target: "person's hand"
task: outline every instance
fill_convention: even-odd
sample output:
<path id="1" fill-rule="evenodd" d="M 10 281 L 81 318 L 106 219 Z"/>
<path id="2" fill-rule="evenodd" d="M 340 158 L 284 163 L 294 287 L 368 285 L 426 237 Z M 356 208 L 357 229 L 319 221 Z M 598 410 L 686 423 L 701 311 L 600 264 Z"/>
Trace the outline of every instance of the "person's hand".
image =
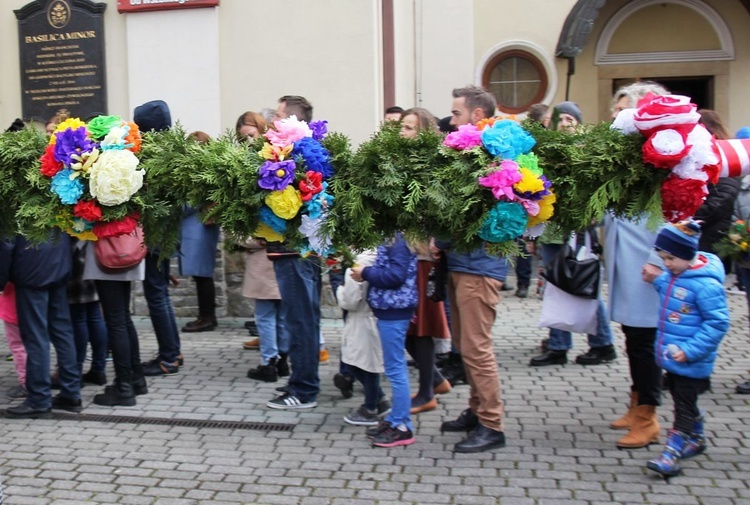
<path id="1" fill-rule="evenodd" d="M 677 362 L 683 363 L 687 362 L 687 357 L 684 351 L 680 350 L 672 354 L 672 359 Z"/>
<path id="2" fill-rule="evenodd" d="M 352 279 L 358 282 L 362 282 L 363 280 L 362 274 L 363 270 L 367 267 L 361 266 L 353 266 L 351 269 L 350 276 Z"/>
<path id="3" fill-rule="evenodd" d="M 174 275 L 172 274 L 169 275 L 169 280 L 171 284 L 175 287 L 177 287 L 180 283 L 179 279 Z"/>
<path id="4" fill-rule="evenodd" d="M 663 273 L 662 269 L 652 264 L 648 263 L 643 266 L 642 271 L 642 278 L 644 282 L 653 283 L 653 281 Z"/>

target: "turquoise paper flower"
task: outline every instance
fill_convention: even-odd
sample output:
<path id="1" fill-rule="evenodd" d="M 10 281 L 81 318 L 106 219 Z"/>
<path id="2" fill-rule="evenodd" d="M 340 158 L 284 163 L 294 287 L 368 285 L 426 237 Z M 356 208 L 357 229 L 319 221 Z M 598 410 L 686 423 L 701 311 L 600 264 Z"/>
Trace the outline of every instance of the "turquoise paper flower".
<path id="1" fill-rule="evenodd" d="M 493 156 L 513 160 L 518 156 L 529 152 L 536 142 L 534 138 L 519 125 L 515 121 L 509 120 L 501 120 L 494 123 L 491 128 L 485 128 L 482 133 L 482 141 L 485 147 Z"/>
<path id="2" fill-rule="evenodd" d="M 76 204 L 84 192 L 84 187 L 79 178 L 71 179 L 70 177 L 74 172 L 69 168 L 67 168 L 54 175 L 51 182 L 51 190 L 57 194 L 63 204 Z"/>
<path id="3" fill-rule="evenodd" d="M 498 202 L 488 213 L 478 233 L 479 237 L 488 242 L 499 243 L 513 240 L 521 236 L 526 228 L 528 221 L 528 215 L 524 207 L 520 203 L 512 202 Z"/>

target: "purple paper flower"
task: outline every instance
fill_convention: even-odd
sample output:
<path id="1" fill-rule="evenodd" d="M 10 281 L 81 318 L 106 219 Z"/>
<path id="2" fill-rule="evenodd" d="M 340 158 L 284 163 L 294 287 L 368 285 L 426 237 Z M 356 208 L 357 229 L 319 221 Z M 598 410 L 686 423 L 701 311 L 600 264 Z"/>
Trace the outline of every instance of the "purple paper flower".
<path id="1" fill-rule="evenodd" d="M 328 131 L 327 126 L 327 120 L 323 120 L 317 121 L 310 122 L 308 126 L 309 126 L 312 131 L 312 139 L 320 141 L 326 135 Z"/>
<path id="2" fill-rule="evenodd" d="M 276 162 L 267 161 L 260 167 L 258 185 L 264 189 L 274 191 L 279 191 L 284 189 L 295 180 L 295 161 L 289 160 L 284 161 Z"/>
<path id="3" fill-rule="evenodd" d="M 71 157 L 74 153 L 79 155 L 83 152 L 89 152 L 97 145 L 87 137 L 87 131 L 85 125 L 75 129 L 69 128 L 61 132 L 56 133 L 56 140 L 54 152 L 55 159 L 66 166 L 70 166 L 72 162 Z"/>

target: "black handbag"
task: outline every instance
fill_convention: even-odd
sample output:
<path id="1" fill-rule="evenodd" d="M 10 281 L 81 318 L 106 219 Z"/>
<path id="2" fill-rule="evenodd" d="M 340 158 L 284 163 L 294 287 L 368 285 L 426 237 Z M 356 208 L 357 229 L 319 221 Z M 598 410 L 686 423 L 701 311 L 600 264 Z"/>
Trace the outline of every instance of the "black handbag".
<path id="1" fill-rule="evenodd" d="M 547 266 L 542 276 L 549 282 L 564 291 L 572 295 L 590 299 L 598 299 L 600 280 L 600 261 L 598 257 L 592 257 L 587 259 L 577 260 L 577 253 L 578 247 L 573 248 L 570 244 L 566 242 Z M 600 251 L 600 247 L 593 231 L 588 230 L 587 234 L 591 240 L 591 245 L 587 244 L 592 252 L 596 253 Z"/>

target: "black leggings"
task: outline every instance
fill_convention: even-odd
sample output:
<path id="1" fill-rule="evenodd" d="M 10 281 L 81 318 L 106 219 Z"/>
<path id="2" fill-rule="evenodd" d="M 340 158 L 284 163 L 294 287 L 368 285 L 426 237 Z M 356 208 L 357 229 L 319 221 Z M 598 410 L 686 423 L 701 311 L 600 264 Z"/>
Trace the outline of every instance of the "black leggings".
<path id="1" fill-rule="evenodd" d="M 419 376 L 419 389 L 413 401 L 415 405 L 420 405 L 430 400 L 434 397 L 434 387 L 445 380 L 438 370 L 435 364 L 434 342 L 432 337 L 418 337 L 411 335 L 407 335 L 406 340 L 406 349 L 417 365 Z"/>
<path id="2" fill-rule="evenodd" d="M 710 378 L 697 379 L 683 376 L 667 372 L 666 381 L 674 403 L 674 416 L 673 429 L 681 432 L 685 434 L 689 434 L 693 433 L 695 420 L 700 417 L 700 411 L 697 405 L 698 396 L 710 389 Z"/>
<path id="3" fill-rule="evenodd" d="M 661 405 L 661 390 L 662 372 L 655 359 L 654 348 L 656 336 L 656 328 L 636 327 L 622 325 L 622 329 L 625 335 L 626 343 L 626 351 L 628 358 L 633 391 L 638 393 L 638 405 L 652 405 L 657 406 Z"/>
<path id="4" fill-rule="evenodd" d="M 215 287 L 213 277 L 206 277 L 192 276 L 196 284 L 199 312 L 200 318 L 215 318 Z"/>

